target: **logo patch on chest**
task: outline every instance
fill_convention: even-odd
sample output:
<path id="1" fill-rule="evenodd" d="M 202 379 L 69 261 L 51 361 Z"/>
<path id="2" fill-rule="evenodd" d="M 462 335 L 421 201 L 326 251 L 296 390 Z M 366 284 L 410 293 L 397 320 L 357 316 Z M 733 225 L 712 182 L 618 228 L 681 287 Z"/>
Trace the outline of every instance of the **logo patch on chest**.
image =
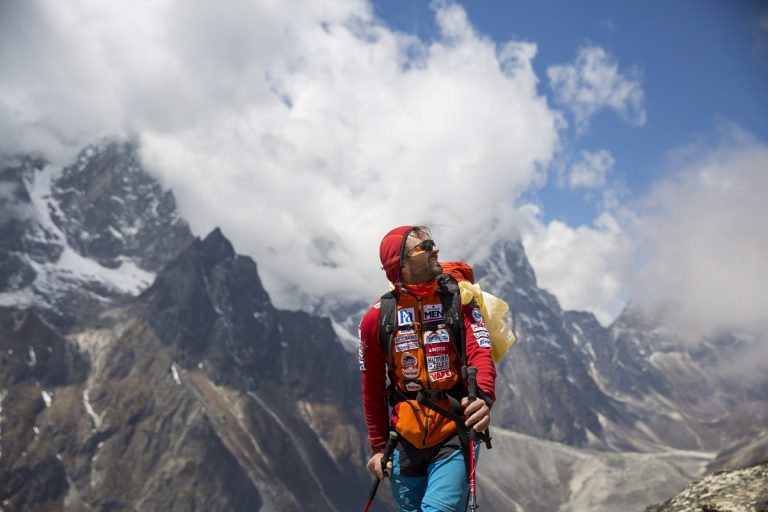
<path id="1" fill-rule="evenodd" d="M 419 348 L 419 343 L 415 341 L 411 341 L 413 342 L 402 343 L 397 345 L 395 345 L 395 352 L 401 352 L 405 350 L 415 350 Z"/>
<path id="2" fill-rule="evenodd" d="M 441 370 L 443 371 L 430 372 L 429 377 L 430 381 L 435 382 L 449 378 L 454 374 L 449 370 Z"/>
<path id="3" fill-rule="evenodd" d="M 404 308 L 397 311 L 398 319 L 398 326 L 411 325 L 414 323 L 414 308 Z"/>
<path id="4" fill-rule="evenodd" d="M 427 368 L 429 372 L 432 372 L 442 370 L 447 370 L 449 367 L 449 359 L 448 355 L 437 355 L 433 356 L 427 356 Z"/>
<path id="5" fill-rule="evenodd" d="M 399 343 L 418 340 L 418 335 L 415 333 L 410 333 L 412 334 L 399 335 L 395 338 L 394 343 Z"/>
<path id="6" fill-rule="evenodd" d="M 418 391 L 423 389 L 421 385 L 417 382 L 407 382 L 405 385 L 406 390 L 409 391 Z"/>
<path id="7" fill-rule="evenodd" d="M 444 343 L 450 341 L 450 337 L 448 331 L 445 329 L 439 329 L 434 331 L 425 331 L 424 336 L 424 340 L 425 344 L 438 343 Z"/>
<path id="8" fill-rule="evenodd" d="M 415 356 L 409 352 L 404 352 L 401 357 L 401 365 L 406 368 L 413 367 L 417 366 L 417 360 Z"/>
<path id="9" fill-rule="evenodd" d="M 416 379 L 419 377 L 420 373 L 419 369 L 414 367 L 411 367 L 407 368 L 403 368 L 401 371 L 403 375 L 406 379 Z"/>
<path id="10" fill-rule="evenodd" d="M 425 321 L 440 320 L 444 318 L 443 313 L 442 304 L 429 304 L 424 306 L 424 317 Z"/>

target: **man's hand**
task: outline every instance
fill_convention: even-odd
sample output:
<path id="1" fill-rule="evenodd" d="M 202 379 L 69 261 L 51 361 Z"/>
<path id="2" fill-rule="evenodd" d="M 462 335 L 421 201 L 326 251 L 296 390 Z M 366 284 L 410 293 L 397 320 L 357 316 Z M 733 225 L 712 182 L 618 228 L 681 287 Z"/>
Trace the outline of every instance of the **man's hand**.
<path id="1" fill-rule="evenodd" d="M 461 403 L 461 404 L 464 409 L 464 414 L 466 419 L 465 424 L 468 427 L 473 427 L 475 431 L 482 432 L 486 430 L 490 423 L 490 409 L 483 399 L 477 399 L 470 403 L 469 404 L 468 397 L 463 397 Z"/>
<path id="2" fill-rule="evenodd" d="M 383 456 L 383 452 L 372 455 L 367 464 L 367 470 L 375 477 L 382 480 L 390 475 L 383 472 L 381 465 L 381 460 Z M 387 472 L 391 471 L 392 467 L 392 463 L 390 459 L 387 465 Z"/>

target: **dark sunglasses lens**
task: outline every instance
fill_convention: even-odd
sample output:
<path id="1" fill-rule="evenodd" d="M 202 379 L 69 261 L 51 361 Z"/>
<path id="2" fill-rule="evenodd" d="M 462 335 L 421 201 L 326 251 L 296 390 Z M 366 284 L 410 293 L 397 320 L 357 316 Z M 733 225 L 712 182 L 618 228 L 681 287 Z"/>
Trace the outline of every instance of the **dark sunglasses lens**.
<path id="1" fill-rule="evenodd" d="M 419 244 L 419 246 L 423 251 L 428 252 L 432 251 L 435 246 L 435 242 L 433 240 L 429 239 L 425 240 Z"/>

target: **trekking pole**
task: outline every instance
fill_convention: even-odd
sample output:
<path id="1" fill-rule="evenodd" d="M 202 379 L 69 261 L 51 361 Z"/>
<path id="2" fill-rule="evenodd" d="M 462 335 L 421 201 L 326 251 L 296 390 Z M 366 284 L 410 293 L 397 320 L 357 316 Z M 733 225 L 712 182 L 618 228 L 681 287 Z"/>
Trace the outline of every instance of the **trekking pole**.
<path id="1" fill-rule="evenodd" d="M 476 481 L 475 477 L 476 463 L 475 457 L 476 441 L 476 432 L 474 428 L 470 427 L 469 435 L 470 443 L 469 466 L 470 481 L 469 484 L 469 511 L 475 511 L 479 508 L 477 504 L 476 495 Z M 467 367 L 468 379 L 468 403 L 472 403 L 476 399 L 477 391 L 477 384 L 476 379 L 477 369 L 473 367 Z"/>
<path id="2" fill-rule="evenodd" d="M 394 450 L 397 439 L 397 434 L 393 431 L 391 431 L 385 449 L 383 456 L 381 460 L 382 470 L 386 473 L 388 463 Z M 371 506 L 379 486 L 381 480 L 377 477 L 373 484 L 366 504 L 363 512 L 368 512 Z"/>

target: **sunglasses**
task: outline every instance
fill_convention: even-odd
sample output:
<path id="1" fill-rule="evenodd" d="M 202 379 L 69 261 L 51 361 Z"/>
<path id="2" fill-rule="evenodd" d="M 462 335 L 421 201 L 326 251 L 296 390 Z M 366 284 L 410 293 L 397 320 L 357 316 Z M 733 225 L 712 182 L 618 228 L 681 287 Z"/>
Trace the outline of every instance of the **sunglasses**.
<path id="1" fill-rule="evenodd" d="M 419 254 L 425 252 L 430 252 L 434 249 L 436 245 L 434 241 L 430 239 L 422 241 L 407 252 L 408 255 L 412 255 Z"/>

